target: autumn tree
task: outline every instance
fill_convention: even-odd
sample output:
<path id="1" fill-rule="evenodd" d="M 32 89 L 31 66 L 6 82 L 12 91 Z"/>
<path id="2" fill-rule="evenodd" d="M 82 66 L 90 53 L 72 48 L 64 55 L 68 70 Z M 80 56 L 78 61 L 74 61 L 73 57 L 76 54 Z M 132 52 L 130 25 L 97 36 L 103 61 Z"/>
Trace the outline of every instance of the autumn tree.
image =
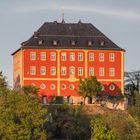
<path id="1" fill-rule="evenodd" d="M 78 89 L 78 93 L 79 95 L 84 97 L 84 104 L 85 102 L 85 98 L 87 97 L 91 97 L 96 96 L 100 94 L 101 94 L 101 84 L 98 82 L 96 77 L 94 76 L 89 77 L 91 78 L 86 78 L 82 80 L 83 79 L 80 79 Z"/>

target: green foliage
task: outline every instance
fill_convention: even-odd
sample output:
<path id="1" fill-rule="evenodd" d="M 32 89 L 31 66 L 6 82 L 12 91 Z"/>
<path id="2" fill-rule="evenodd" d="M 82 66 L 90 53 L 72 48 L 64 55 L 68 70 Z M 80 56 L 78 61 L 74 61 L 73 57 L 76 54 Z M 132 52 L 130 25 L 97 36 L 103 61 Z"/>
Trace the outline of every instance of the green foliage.
<path id="1" fill-rule="evenodd" d="M 79 84 L 78 91 L 79 95 L 85 97 L 83 98 L 90 97 L 91 97 L 99 95 L 101 92 L 101 86 L 99 82 L 97 80 L 95 76 L 91 76 L 90 78 L 85 78 L 84 80 L 80 79 Z"/>
<path id="2" fill-rule="evenodd" d="M 57 96 L 53 99 L 55 100 L 51 103 L 58 104 L 63 104 L 64 102 L 64 97 L 62 96 Z"/>
<path id="3" fill-rule="evenodd" d="M 0 72 L 0 91 L 2 92 L 3 91 L 7 91 L 8 90 L 7 87 L 6 76 L 5 78 L 2 74 L 2 72 Z"/>
<path id="4" fill-rule="evenodd" d="M 22 87 L 23 91 L 26 95 L 38 95 L 39 88 L 34 87 L 36 86 L 30 85 L 26 85 L 28 86 L 24 86 Z"/>
<path id="5" fill-rule="evenodd" d="M 67 105 L 52 105 L 54 106 L 49 106 L 49 111 L 52 115 L 52 123 L 51 121 L 48 125 L 47 133 L 48 137 L 48 140 L 68 140 L 86 140 L 90 138 L 90 130 L 89 125 L 90 127 L 90 121 L 87 115 L 82 112 L 80 108 L 80 107 L 71 106 Z"/>
<path id="6" fill-rule="evenodd" d="M 140 93 L 137 91 L 135 91 L 133 95 L 135 99 L 135 104 L 129 107 L 129 113 L 134 117 L 138 117 L 139 119 L 140 115 Z"/>
<path id="7" fill-rule="evenodd" d="M 115 133 L 117 137 L 117 140 L 136 140 L 140 139 L 140 132 L 138 124 L 129 114 L 124 112 L 118 111 L 113 111 L 113 110 L 109 112 L 102 115 L 97 116 L 93 116 L 92 119 L 96 121 L 97 120 L 98 122 L 98 120 L 102 122 L 104 123 L 102 124 L 106 124 L 104 125 L 108 127 L 106 128 L 109 128 L 109 130 L 113 130 Z"/>
<path id="8" fill-rule="evenodd" d="M 131 119 L 134 123 L 135 124 L 135 128 L 134 135 L 136 139 L 140 139 L 140 118 L 139 120 L 140 116 L 140 93 L 137 91 L 135 91 L 134 94 L 135 100 L 135 104 L 129 107 L 128 111 L 131 117 Z"/>
<path id="9" fill-rule="evenodd" d="M 91 140 L 116 140 L 117 139 L 117 135 L 114 129 L 109 128 L 109 126 L 99 119 L 95 119 L 97 120 L 92 120 L 91 123 L 91 129 L 92 133 Z"/>
<path id="10" fill-rule="evenodd" d="M 19 94 L 12 91 L 9 91 L 8 94 L 5 94 L 4 92 L 0 94 L 0 139 L 3 140 L 46 140 L 46 133 L 47 113 L 47 109 L 42 107 L 39 103 L 39 101 L 37 98 L 30 96 L 25 95 L 27 94 Z"/>

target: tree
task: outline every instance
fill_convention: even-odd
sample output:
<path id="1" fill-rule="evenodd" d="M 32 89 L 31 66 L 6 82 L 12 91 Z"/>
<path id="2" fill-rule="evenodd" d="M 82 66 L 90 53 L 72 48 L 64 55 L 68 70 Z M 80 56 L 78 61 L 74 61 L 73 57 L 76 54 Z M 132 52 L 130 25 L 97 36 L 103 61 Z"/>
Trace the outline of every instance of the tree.
<path id="1" fill-rule="evenodd" d="M 48 140 L 82 140 L 86 140 L 90 138 L 90 120 L 88 116 L 82 112 L 81 108 L 78 106 L 79 107 L 74 106 L 64 105 L 56 105 L 54 106 L 49 106 L 49 107 L 48 111 L 51 113 L 52 117 L 52 121 L 48 123 L 47 133 L 48 137 L 47 136 Z"/>
<path id="2" fill-rule="evenodd" d="M 34 87 L 36 86 L 30 85 L 26 85 L 28 86 L 24 86 L 22 87 L 23 91 L 26 95 L 38 95 L 39 88 Z"/>
<path id="3" fill-rule="evenodd" d="M 125 79 L 126 77 L 125 82 L 127 85 L 132 85 L 132 86 L 131 90 L 132 88 L 134 92 L 134 90 L 139 91 L 140 77 L 140 71 L 133 71 L 131 72 L 125 72 Z"/>
<path id="4" fill-rule="evenodd" d="M 82 80 L 83 79 L 80 79 L 78 89 L 78 93 L 79 95 L 84 97 L 84 104 L 85 102 L 85 98 L 87 97 L 91 97 L 96 96 L 100 94 L 101 94 L 101 85 L 97 80 L 95 76 L 91 76 L 90 78 L 86 78 Z"/>
<path id="5" fill-rule="evenodd" d="M 6 77 L 3 76 L 2 72 L 0 72 L 0 91 L 4 91 L 7 90 L 7 86 Z"/>
<path id="6" fill-rule="evenodd" d="M 48 112 L 47 109 L 40 105 L 38 98 L 24 94 L 17 93 L 13 91 L 8 91 L 8 92 L 5 97 L 5 92 L 1 92 L 0 97 L 0 139 L 3 140 L 46 140 L 47 134 L 46 130 L 47 116 Z"/>
<path id="7" fill-rule="evenodd" d="M 109 127 L 109 126 L 102 121 L 97 119 L 94 121 L 93 119 L 91 122 L 91 132 L 92 132 L 91 136 L 91 140 L 117 140 L 117 135 L 115 131 L 116 130 L 114 130 L 110 128 Z"/>

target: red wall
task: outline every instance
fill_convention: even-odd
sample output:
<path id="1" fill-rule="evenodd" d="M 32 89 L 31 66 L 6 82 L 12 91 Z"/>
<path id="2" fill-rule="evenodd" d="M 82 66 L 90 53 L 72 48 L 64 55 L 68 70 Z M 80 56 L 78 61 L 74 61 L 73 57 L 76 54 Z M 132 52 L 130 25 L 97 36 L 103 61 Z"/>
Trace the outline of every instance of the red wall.
<path id="1" fill-rule="evenodd" d="M 52 49 L 47 50 L 45 49 L 32 49 L 27 49 L 29 50 L 24 50 L 24 78 L 26 78 L 26 80 L 24 80 L 24 85 L 29 85 L 33 83 L 38 87 L 43 83 L 47 86 L 45 90 L 40 90 L 40 96 L 44 95 L 49 96 L 53 95 L 57 95 L 57 87 L 57 79 L 47 80 L 38 79 L 40 78 L 57 78 L 57 61 L 58 63 L 57 56 L 57 51 Z M 94 51 L 96 50 L 90 51 L 89 49 L 87 56 L 91 52 L 95 53 L 94 54 L 94 61 L 89 61 L 87 58 L 87 67 L 94 67 L 94 75 L 98 78 L 96 79 L 100 79 L 100 82 L 105 85 L 105 89 L 103 92 L 103 94 L 117 95 L 117 89 L 118 88 L 121 88 L 121 69 L 121 52 L 119 51 L 107 51 L 103 50 L 99 51 Z M 67 71 L 66 76 L 61 76 L 61 73 L 60 76 L 60 95 L 63 96 L 67 96 L 71 95 L 73 96 L 77 96 L 77 90 L 79 77 L 78 74 L 78 67 L 83 67 L 84 69 L 83 74 L 84 72 L 84 74 L 81 78 L 85 78 L 85 54 L 84 54 L 83 59 L 83 61 L 78 61 L 78 53 L 81 52 L 85 53 L 84 52 L 84 50 L 61 50 L 60 53 L 60 74 L 61 72 L 61 66 L 67 67 Z M 74 65 L 75 69 L 75 78 L 77 78 L 77 82 L 70 82 L 68 81 L 69 75 L 69 67 Z M 56 73 L 55 77 L 50 75 L 50 70 L 51 66 L 56 66 Z M 30 76 L 30 66 L 36 66 L 36 75 L 32 76 L 31 74 Z M 46 75 L 40 75 L 40 67 L 42 66 L 46 66 Z M 99 68 L 104 66 L 105 70 L 105 76 L 99 76 Z M 34 61 L 31 61 L 30 58 L 30 52 L 36 52 L 36 58 L 38 58 Z M 115 68 L 115 76 L 110 78 L 109 73 L 109 68 Z M 67 60 L 65 61 L 61 61 L 61 53 L 66 51 L 67 55 Z M 110 63 L 109 59 L 109 53 L 114 53 L 115 55 L 115 61 Z M 42 52 L 46 52 L 46 61 L 41 61 L 40 58 L 40 53 Z M 52 52 L 56 52 L 56 61 L 51 61 L 50 58 L 50 53 Z M 113 83 L 118 87 L 113 91 L 109 91 L 109 90 L 108 86 L 112 83 Z M 75 61 L 70 61 L 70 52 L 74 52 L 75 54 Z M 104 53 L 104 60 L 103 62 L 99 62 L 99 53 Z M 50 86 L 52 83 L 56 85 L 56 89 L 54 90 L 50 90 Z M 74 84 L 75 85 L 75 89 L 74 90 L 70 90 L 69 88 L 70 84 Z M 67 88 L 65 90 L 61 90 L 61 86 L 62 84 L 66 84 Z M 87 71 L 87 75 L 89 75 L 89 68 Z M 37 79 L 39 80 L 35 79 L 31 80 L 30 78 L 39 78 Z M 115 79 L 120 80 L 120 81 L 114 82 L 117 80 Z"/>

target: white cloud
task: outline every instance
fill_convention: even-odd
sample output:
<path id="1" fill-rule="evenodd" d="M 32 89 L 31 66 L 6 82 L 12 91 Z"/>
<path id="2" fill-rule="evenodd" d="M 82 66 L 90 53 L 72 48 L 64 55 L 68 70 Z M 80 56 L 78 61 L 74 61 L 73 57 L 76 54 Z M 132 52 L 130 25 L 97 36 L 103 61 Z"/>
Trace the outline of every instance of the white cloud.
<path id="1" fill-rule="evenodd" d="M 65 11 L 70 11 L 75 12 L 73 11 L 80 12 L 85 12 L 83 13 L 89 12 L 93 14 L 96 14 L 106 16 L 110 16 L 116 18 L 125 19 L 133 21 L 134 19 L 134 21 L 139 20 L 140 22 L 140 10 L 139 12 L 132 10 L 134 11 L 127 9 L 122 9 L 114 7 L 109 7 L 101 5 L 86 6 L 85 8 L 85 6 L 81 4 L 82 5 L 73 6 L 63 5 Z M 17 14 L 28 13 L 34 13 L 43 11 L 52 10 L 61 10 L 61 6 L 62 7 L 60 4 L 55 3 L 51 2 L 53 3 L 44 3 L 36 5 L 27 5 L 23 7 L 19 7 L 15 9 L 13 9 L 13 12 Z"/>

